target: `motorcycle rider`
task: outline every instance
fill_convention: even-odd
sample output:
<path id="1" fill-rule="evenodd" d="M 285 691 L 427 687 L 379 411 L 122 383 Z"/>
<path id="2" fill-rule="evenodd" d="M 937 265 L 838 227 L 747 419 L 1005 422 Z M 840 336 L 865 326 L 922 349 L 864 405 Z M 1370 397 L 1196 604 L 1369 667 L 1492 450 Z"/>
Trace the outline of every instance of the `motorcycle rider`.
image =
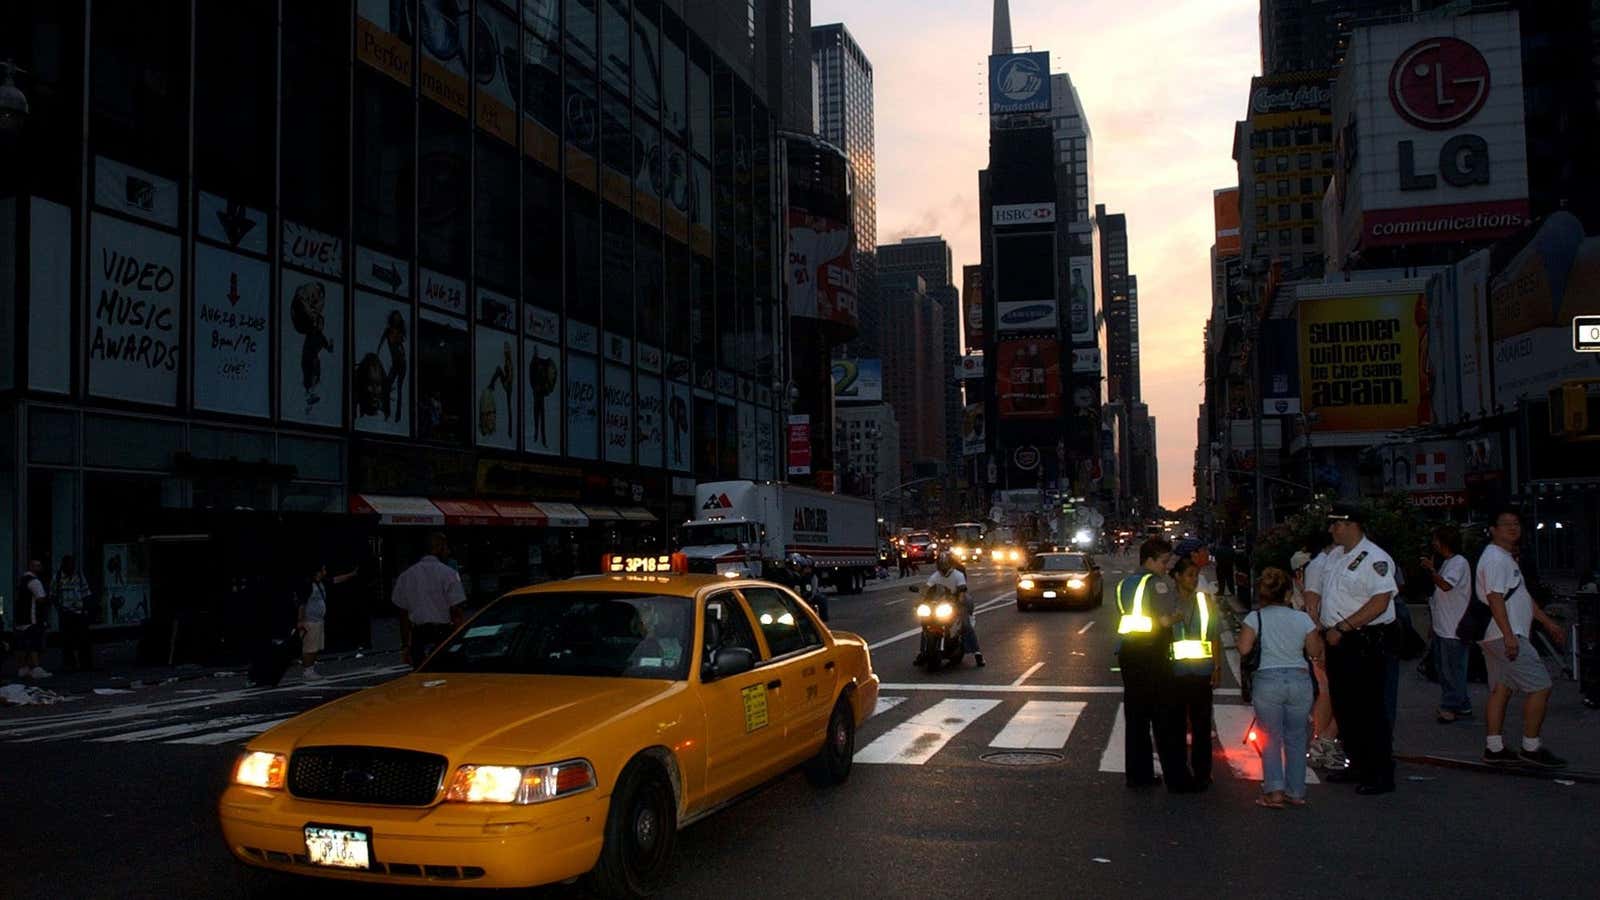
<path id="1" fill-rule="evenodd" d="M 962 638 L 964 651 L 972 653 L 977 667 L 985 667 L 985 660 L 980 648 L 975 628 L 975 615 L 969 595 L 965 574 L 955 567 L 952 555 L 948 550 L 940 551 L 936 559 L 936 571 L 930 575 L 925 584 L 924 597 L 928 603 L 936 603 L 941 594 L 948 595 L 960 614 L 966 618 Z"/>

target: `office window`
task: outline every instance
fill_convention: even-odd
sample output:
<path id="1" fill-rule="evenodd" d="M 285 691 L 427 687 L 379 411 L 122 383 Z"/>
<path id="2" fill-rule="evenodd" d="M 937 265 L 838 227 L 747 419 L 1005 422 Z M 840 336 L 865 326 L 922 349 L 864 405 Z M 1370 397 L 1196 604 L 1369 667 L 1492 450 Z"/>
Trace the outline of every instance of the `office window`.
<path id="1" fill-rule="evenodd" d="M 1282 197 L 1288 197 L 1290 194 L 1290 181 L 1286 179 L 1277 181 L 1277 196 Z"/>
<path id="2" fill-rule="evenodd" d="M 360 66 L 356 79 L 356 101 L 354 131 L 355 176 L 354 197 L 356 241 L 409 258 L 413 248 L 414 191 L 413 187 L 415 103 L 409 91 L 383 74 Z"/>
<path id="3" fill-rule="evenodd" d="M 1302 243 L 1308 245 L 1315 244 L 1317 240 L 1316 232 L 1316 228 L 1308 226 L 1301 229 L 1301 239 Z"/>
<path id="4" fill-rule="evenodd" d="M 1255 209 L 1255 219 L 1258 223 L 1267 221 L 1268 211 L 1268 207 L 1264 206 L 1257 206 Z"/>
<path id="5" fill-rule="evenodd" d="M 1280 246 L 1287 246 L 1291 240 L 1291 230 L 1286 228 L 1284 229 L 1279 229 L 1277 235 L 1277 239 Z"/>
<path id="6" fill-rule="evenodd" d="M 712 111 L 711 84 L 709 70 L 710 52 L 696 42 L 691 51 L 689 66 L 689 130 L 693 152 L 703 157 L 710 158 L 712 139 L 711 125 Z"/>
<path id="7" fill-rule="evenodd" d="M 90 136 L 92 152 L 170 178 L 179 178 L 188 166 L 189 0 L 153 0 L 139 3 L 96 3 L 90 23 Z"/>
<path id="8" fill-rule="evenodd" d="M 563 234 L 558 225 L 561 221 L 561 175 L 532 160 L 524 160 L 522 189 L 523 243 L 523 283 L 525 299 L 533 305 L 559 312 L 562 308 L 562 280 Z"/>
<path id="9" fill-rule="evenodd" d="M 1267 182 L 1263 181 L 1257 181 L 1255 184 L 1255 193 L 1258 199 L 1267 197 L 1268 192 Z"/>
<path id="10" fill-rule="evenodd" d="M 1312 154 L 1308 153 L 1299 153 L 1297 159 L 1297 165 L 1299 170 L 1309 170 L 1312 166 Z"/>
<path id="11" fill-rule="evenodd" d="M 1274 148 L 1281 148 L 1290 146 L 1290 133 L 1286 130 L 1278 130 L 1271 133 L 1271 143 Z"/>
<path id="12" fill-rule="evenodd" d="M 1290 168 L 1290 161 L 1288 156 L 1281 155 L 1274 158 L 1275 170 L 1280 173 L 1288 172 Z"/>
<path id="13" fill-rule="evenodd" d="M 662 109 L 663 125 L 669 134 L 681 141 L 687 142 L 688 113 L 687 98 L 687 82 L 684 25 L 670 10 L 663 13 L 661 33 L 661 86 L 663 97 Z"/>
<path id="14" fill-rule="evenodd" d="M 1300 205 L 1300 216 L 1302 219 L 1311 220 L 1316 217 L 1315 206 L 1312 202 L 1302 202 Z"/>
<path id="15" fill-rule="evenodd" d="M 470 130 L 467 122 L 453 112 L 425 100 L 419 107 L 418 157 L 426 163 L 418 170 L 418 256 L 421 263 L 458 276 L 467 272 L 470 223 Z"/>
<path id="16" fill-rule="evenodd" d="M 475 248 L 476 272 L 482 282 L 498 291 L 515 295 L 518 275 L 518 166 L 514 149 L 495 139 L 479 132 L 476 140 L 477 152 L 475 204 L 476 236 Z"/>
<path id="17" fill-rule="evenodd" d="M 1335 165 L 1335 156 L 1333 152 L 1330 151 L 1323 154 L 1321 160 L 1321 168 L 1326 169 L 1332 169 Z"/>
<path id="18" fill-rule="evenodd" d="M 1255 173 L 1260 174 L 1265 173 L 1267 169 L 1266 160 L 1264 157 L 1255 157 L 1253 167 Z"/>
<path id="19" fill-rule="evenodd" d="M 597 25 L 596 0 L 567 0 L 565 7 L 565 45 L 568 55 L 576 62 L 593 71 L 596 65 Z"/>
<path id="20" fill-rule="evenodd" d="M 602 80 L 607 87 L 626 95 L 630 90 L 632 27 L 628 0 L 601 0 L 600 38 L 603 62 L 601 68 Z"/>
<path id="21" fill-rule="evenodd" d="M 350 73 L 351 20 L 347 3 L 290 3 L 283 7 L 282 77 L 283 81 L 282 126 L 284 135 L 319 135 L 317 140 L 285 140 L 281 142 L 281 190 L 283 213 L 289 219 L 336 235 L 345 233 L 349 161 L 350 125 L 348 90 Z"/>
<path id="22" fill-rule="evenodd" d="M 601 302 L 601 238 L 599 197 L 586 191 L 568 189 L 566 200 L 566 310 L 570 317 L 592 325 L 598 325 Z"/>
<path id="23" fill-rule="evenodd" d="M 1277 220 L 1280 222 L 1288 221 L 1290 217 L 1290 212 L 1291 208 L 1290 204 L 1284 203 L 1277 206 Z"/>
<path id="24" fill-rule="evenodd" d="M 562 127 L 561 61 L 557 46 L 544 40 L 531 31 L 524 31 L 522 69 L 522 112 L 558 135 Z"/>
<path id="25" fill-rule="evenodd" d="M 198 189 L 262 209 L 273 206 L 273 134 L 275 93 L 277 4 L 268 0 L 240 0 L 229 5 L 200 3 L 195 10 L 196 37 L 194 167 Z"/>
<path id="26" fill-rule="evenodd" d="M 1299 192 L 1304 195 L 1312 195 L 1315 191 L 1315 181 L 1311 178 L 1307 177 L 1299 179 Z"/>
<path id="27" fill-rule="evenodd" d="M 653 119 L 659 118 L 661 105 L 660 52 L 659 4 L 656 0 L 636 0 L 634 7 L 633 57 L 634 99 L 637 108 Z"/>

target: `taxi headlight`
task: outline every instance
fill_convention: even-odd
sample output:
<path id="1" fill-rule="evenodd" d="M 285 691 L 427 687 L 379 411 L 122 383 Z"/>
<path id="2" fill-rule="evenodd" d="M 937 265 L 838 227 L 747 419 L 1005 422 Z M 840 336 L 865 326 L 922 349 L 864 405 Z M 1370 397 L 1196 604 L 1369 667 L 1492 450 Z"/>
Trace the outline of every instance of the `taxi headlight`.
<path id="1" fill-rule="evenodd" d="M 522 767 L 514 766 L 467 765 L 459 766 L 446 790 L 445 797 L 446 802 L 515 804 L 522 805 L 540 803 L 592 789 L 596 786 L 595 772 L 587 760 L 576 759 L 554 764 Z"/>
<path id="2" fill-rule="evenodd" d="M 246 786 L 276 790 L 283 790 L 287 766 L 285 755 L 260 751 L 251 751 L 241 755 L 236 763 L 233 779 L 235 784 Z"/>
<path id="3" fill-rule="evenodd" d="M 1009 552 L 1009 559 L 1013 562 L 1017 562 L 1021 560 L 1021 553 L 1014 549 Z"/>
<path id="4" fill-rule="evenodd" d="M 918 604 L 916 611 L 917 618 L 927 618 L 933 615 L 932 607 L 926 603 Z"/>
<path id="5" fill-rule="evenodd" d="M 1003 550 L 996 549 L 991 552 L 991 557 L 994 562 L 999 562 L 1003 560 L 1004 556 Z"/>
<path id="6" fill-rule="evenodd" d="M 1030 578 L 1025 578 L 1019 581 L 1018 586 L 1020 589 L 1027 590 L 1032 590 L 1035 586 L 1035 582 Z"/>
<path id="7" fill-rule="evenodd" d="M 935 608 L 935 614 L 938 619 L 942 621 L 948 620 L 952 617 L 954 610 L 952 605 L 946 602 L 942 602 Z"/>
<path id="8" fill-rule="evenodd" d="M 1074 577 L 1067 580 L 1067 588 L 1074 590 L 1082 589 L 1085 584 L 1084 579 Z"/>

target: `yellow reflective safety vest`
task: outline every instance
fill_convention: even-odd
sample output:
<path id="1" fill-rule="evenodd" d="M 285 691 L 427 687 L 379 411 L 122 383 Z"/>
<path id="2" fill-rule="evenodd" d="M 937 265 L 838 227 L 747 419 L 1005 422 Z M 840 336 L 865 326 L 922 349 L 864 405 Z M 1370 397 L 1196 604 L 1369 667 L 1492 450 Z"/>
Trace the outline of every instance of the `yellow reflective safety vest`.
<path id="1" fill-rule="evenodd" d="M 1120 614 L 1117 634 L 1148 634 L 1154 632 L 1154 623 L 1151 617 L 1144 613 L 1143 600 L 1146 585 L 1153 576 L 1147 572 L 1140 579 L 1133 594 L 1131 608 L 1124 605 L 1123 594 L 1123 586 L 1127 579 L 1117 582 L 1116 599 Z"/>
<path id="2" fill-rule="evenodd" d="M 1210 613 L 1208 600 L 1203 592 L 1196 591 L 1195 599 L 1198 619 L 1198 638 L 1188 638 L 1188 620 L 1180 621 L 1176 627 L 1179 633 L 1178 638 L 1172 643 L 1172 658 L 1176 661 L 1205 661 L 1209 669 L 1213 654 L 1213 644 L 1209 638 Z"/>

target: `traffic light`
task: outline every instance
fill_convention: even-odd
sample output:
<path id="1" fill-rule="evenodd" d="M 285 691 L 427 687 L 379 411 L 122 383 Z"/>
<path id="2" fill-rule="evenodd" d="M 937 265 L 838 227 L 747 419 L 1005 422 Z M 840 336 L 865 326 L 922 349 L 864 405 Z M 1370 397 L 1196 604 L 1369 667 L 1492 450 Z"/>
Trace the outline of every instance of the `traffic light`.
<path id="1" fill-rule="evenodd" d="M 1570 380 L 1548 390 L 1550 435 L 1573 438 L 1585 435 L 1589 431 L 1588 400 L 1587 386 L 1594 380 Z"/>

